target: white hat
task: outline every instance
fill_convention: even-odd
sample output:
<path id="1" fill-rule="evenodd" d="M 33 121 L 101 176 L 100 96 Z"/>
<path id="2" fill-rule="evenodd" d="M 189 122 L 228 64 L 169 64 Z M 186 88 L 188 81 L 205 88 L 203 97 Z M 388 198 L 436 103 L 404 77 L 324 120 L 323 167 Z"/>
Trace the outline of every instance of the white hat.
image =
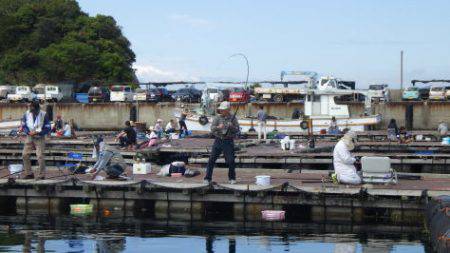
<path id="1" fill-rule="evenodd" d="M 157 122 L 163 122 L 163 120 L 161 119 L 157 119 Z"/>
<path id="2" fill-rule="evenodd" d="M 218 108 L 218 110 L 229 110 L 230 108 L 230 103 L 228 101 L 225 101 L 221 102 Z"/>

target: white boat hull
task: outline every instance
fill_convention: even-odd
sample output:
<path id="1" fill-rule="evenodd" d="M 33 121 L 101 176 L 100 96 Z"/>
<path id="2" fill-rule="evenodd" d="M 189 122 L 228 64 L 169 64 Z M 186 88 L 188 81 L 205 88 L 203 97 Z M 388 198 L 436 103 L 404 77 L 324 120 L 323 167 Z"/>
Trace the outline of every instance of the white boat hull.
<path id="1" fill-rule="evenodd" d="M 337 119 L 337 125 L 342 130 L 347 128 L 353 131 L 363 131 L 367 130 L 368 126 L 375 125 L 381 122 L 381 115 L 374 115 L 358 118 L 343 118 Z M 301 128 L 300 125 L 303 120 L 283 119 L 285 120 L 268 120 L 266 124 L 267 130 L 269 132 L 275 130 L 284 133 L 298 133 L 308 131 Z M 211 127 L 212 117 L 208 117 L 208 123 L 204 125 L 200 124 L 199 119 L 199 115 L 191 114 L 186 117 L 186 124 L 188 129 L 192 131 L 205 132 L 209 132 Z M 312 118 L 313 132 L 319 132 L 323 129 L 327 130 L 330 124 L 331 118 Z M 258 127 L 256 120 L 248 119 L 238 119 L 241 128 L 241 132 L 244 133 L 248 132 L 253 127 L 256 131 Z"/>

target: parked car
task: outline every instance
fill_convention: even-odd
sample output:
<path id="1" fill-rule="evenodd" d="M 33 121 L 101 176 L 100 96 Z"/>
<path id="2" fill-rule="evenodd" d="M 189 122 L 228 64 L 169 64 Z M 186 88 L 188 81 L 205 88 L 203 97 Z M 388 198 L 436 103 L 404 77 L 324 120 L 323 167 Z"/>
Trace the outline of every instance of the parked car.
<path id="1" fill-rule="evenodd" d="M 407 88 L 403 91 L 402 98 L 402 100 L 406 100 L 404 101 L 410 100 L 414 100 L 418 101 L 421 100 L 425 100 L 429 98 L 429 87 L 422 87 L 420 88 L 416 86 L 412 86 Z"/>
<path id="2" fill-rule="evenodd" d="M 223 101 L 223 95 L 222 91 L 217 88 L 207 88 L 203 90 L 202 96 L 211 100 L 217 102 Z"/>
<path id="3" fill-rule="evenodd" d="M 250 98 L 250 91 L 243 88 L 233 88 L 230 93 L 229 98 L 229 102 L 244 102 L 244 103 L 248 102 Z"/>
<path id="4" fill-rule="evenodd" d="M 149 90 L 149 96 L 148 100 L 156 102 L 167 101 L 171 100 L 171 96 L 169 92 L 166 88 L 153 88 Z"/>
<path id="5" fill-rule="evenodd" d="M 88 92 L 88 99 L 89 103 L 96 102 L 106 102 L 110 101 L 110 93 L 108 88 L 102 86 L 98 87 L 99 86 L 94 86 L 90 88 Z"/>
<path id="6" fill-rule="evenodd" d="M 446 89 L 445 95 L 446 97 L 446 99 L 450 99 L 450 89 Z"/>
<path id="7" fill-rule="evenodd" d="M 58 102 L 62 100 L 63 99 L 63 95 L 60 90 L 58 86 L 53 85 L 49 85 L 37 84 L 33 89 L 33 90 L 36 94 L 37 99 L 41 101 Z"/>
<path id="8" fill-rule="evenodd" d="M 369 85 L 369 89 L 368 94 L 372 101 L 374 100 L 381 101 L 389 101 L 390 94 L 389 93 L 388 85 L 386 84 L 376 84 L 372 85 Z"/>
<path id="9" fill-rule="evenodd" d="M 429 100 L 439 100 L 441 101 L 446 99 L 446 91 L 449 90 L 449 87 L 437 86 L 433 86 L 430 88 L 429 95 Z"/>
<path id="10" fill-rule="evenodd" d="M 200 102 L 201 98 L 202 92 L 194 88 L 183 88 L 176 91 L 176 92 L 172 94 L 172 99 L 176 100 L 174 101 L 193 102 Z"/>
<path id="11" fill-rule="evenodd" d="M 120 85 L 115 85 L 111 87 L 110 92 L 110 101 L 113 102 L 123 102 L 132 101 L 133 99 L 133 91 L 131 87 L 130 86 Z"/>
<path id="12" fill-rule="evenodd" d="M 32 100 L 36 98 L 36 96 L 32 91 L 32 89 L 28 86 L 18 86 L 15 88 L 15 92 L 12 94 L 8 94 L 7 96 L 7 100 L 13 102 L 27 102 Z"/>
<path id="13" fill-rule="evenodd" d="M 10 85 L 4 85 L 0 86 L 0 99 L 7 99 L 7 95 L 9 94 L 13 94 L 15 90 L 15 87 Z"/>

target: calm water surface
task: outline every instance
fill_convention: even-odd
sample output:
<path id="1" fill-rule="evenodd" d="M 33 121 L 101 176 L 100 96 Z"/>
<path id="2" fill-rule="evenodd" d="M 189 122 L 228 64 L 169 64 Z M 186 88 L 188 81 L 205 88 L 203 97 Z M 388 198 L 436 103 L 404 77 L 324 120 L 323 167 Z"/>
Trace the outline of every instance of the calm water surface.
<path id="1" fill-rule="evenodd" d="M 415 228 L 398 228 L 387 226 L 389 232 L 383 233 L 383 228 L 373 229 L 369 227 L 354 226 L 343 224 L 326 225 L 310 224 L 280 224 L 260 223 L 246 224 L 235 222 L 210 223 L 175 222 L 163 221 L 157 222 L 132 219 L 112 220 L 90 220 L 68 217 L 49 218 L 45 217 L 0 217 L 0 252 L 174 252 L 193 253 L 204 252 L 208 253 L 217 252 L 239 253 L 252 252 L 312 252 L 351 253 L 355 252 L 374 253 L 415 253 L 430 252 L 424 242 Z"/>

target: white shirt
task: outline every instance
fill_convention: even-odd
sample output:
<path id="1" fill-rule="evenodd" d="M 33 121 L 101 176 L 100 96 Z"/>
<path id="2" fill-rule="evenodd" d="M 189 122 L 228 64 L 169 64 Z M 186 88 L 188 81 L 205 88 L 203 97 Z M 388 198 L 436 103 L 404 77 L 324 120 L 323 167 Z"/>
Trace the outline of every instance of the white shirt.
<path id="1" fill-rule="evenodd" d="M 333 152 L 333 162 L 335 173 L 340 177 L 344 176 L 345 177 L 349 176 L 350 177 L 355 174 L 356 174 L 356 169 L 354 165 L 356 159 L 352 156 L 345 143 L 342 139 L 336 145 Z"/>
<path id="2" fill-rule="evenodd" d="M 72 136 L 71 131 L 71 126 L 69 124 L 65 124 L 64 128 L 63 129 L 64 134 L 62 134 L 66 137 L 70 137 Z"/>

